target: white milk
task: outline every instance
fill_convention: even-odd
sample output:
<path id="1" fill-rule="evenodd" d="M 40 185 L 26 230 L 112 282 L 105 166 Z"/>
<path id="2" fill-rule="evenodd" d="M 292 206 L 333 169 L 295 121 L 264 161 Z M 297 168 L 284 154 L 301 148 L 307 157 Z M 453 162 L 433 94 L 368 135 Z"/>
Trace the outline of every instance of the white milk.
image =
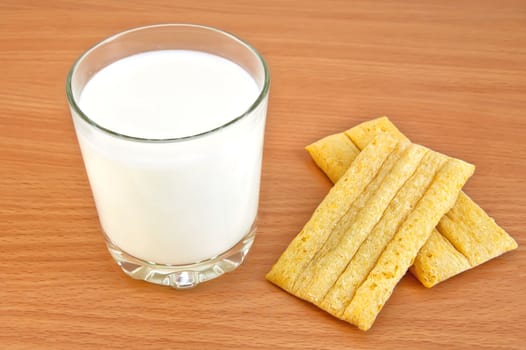
<path id="1" fill-rule="evenodd" d="M 193 263 L 213 257 L 231 248 L 250 231 L 257 213 L 263 138 L 266 108 L 266 102 L 261 104 L 249 115 L 218 131 L 184 141 L 157 143 L 132 141 L 113 136 L 91 127 L 84 120 L 75 120 L 79 141 L 103 230 L 115 245 L 135 257 L 152 262 L 164 264 L 182 264 Z M 242 114 L 255 102 L 261 90 L 251 76 L 235 63 L 217 56 L 196 51 L 174 50 L 162 50 L 134 55 L 116 62 L 102 69 L 88 82 L 80 96 L 80 109 L 94 122 L 107 129 L 130 136 L 155 139 L 182 137 L 202 133 L 221 126 Z"/>

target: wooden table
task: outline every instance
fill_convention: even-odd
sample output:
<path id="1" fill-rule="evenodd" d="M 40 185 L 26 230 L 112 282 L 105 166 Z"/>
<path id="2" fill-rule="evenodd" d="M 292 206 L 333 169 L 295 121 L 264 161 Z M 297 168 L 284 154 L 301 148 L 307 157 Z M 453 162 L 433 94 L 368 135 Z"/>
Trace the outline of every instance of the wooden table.
<path id="1" fill-rule="evenodd" d="M 526 348 L 526 233 L 524 229 L 526 193 L 526 1 L 250 1 L 85 1 L 43 1 L 3 0 L 0 5 L 0 349 L 148 349 L 159 348 L 258 349 L 417 348 L 421 349 L 474 348 Z M 131 27 L 162 22 L 194 22 L 219 27 L 247 39 L 264 54 L 272 70 L 272 82 L 263 169 L 258 237 L 246 263 L 233 273 L 189 291 L 182 292 L 126 278 L 106 251 L 66 102 L 64 85 L 66 75 L 74 59 L 91 45 L 109 35 Z M 339 132 L 363 120 L 387 114 L 413 140 L 478 165 L 476 173 L 464 189 L 519 242 L 519 249 L 428 290 L 408 274 L 401 282 L 371 331 L 364 333 L 285 293 L 263 279 L 266 272 L 309 217 L 331 185 L 302 149 L 305 145 L 329 133 Z"/>

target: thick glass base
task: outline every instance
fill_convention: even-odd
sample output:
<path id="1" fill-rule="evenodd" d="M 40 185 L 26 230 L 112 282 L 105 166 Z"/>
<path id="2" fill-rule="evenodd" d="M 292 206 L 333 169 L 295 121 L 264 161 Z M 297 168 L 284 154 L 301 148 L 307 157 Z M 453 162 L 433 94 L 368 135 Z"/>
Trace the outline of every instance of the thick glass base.
<path id="1" fill-rule="evenodd" d="M 109 252 L 117 263 L 126 274 L 135 279 L 142 280 L 152 283 L 168 286 L 178 289 L 186 289 L 195 287 L 200 283 L 205 282 L 218 277 L 227 272 L 235 270 L 243 262 L 251 247 L 255 238 L 255 226 L 253 226 L 248 234 L 239 242 L 229 250 L 213 258 L 193 264 L 181 265 L 169 265 L 157 264 L 139 259 L 125 252 L 110 241 L 105 234 L 106 241 Z"/>

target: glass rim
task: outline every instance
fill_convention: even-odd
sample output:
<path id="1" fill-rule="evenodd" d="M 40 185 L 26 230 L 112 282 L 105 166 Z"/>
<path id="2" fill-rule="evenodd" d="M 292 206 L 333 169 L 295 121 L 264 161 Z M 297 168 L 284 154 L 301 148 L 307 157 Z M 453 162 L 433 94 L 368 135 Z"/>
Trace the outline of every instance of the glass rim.
<path id="1" fill-rule="evenodd" d="M 129 141 L 155 143 L 167 143 L 172 142 L 187 141 L 202 137 L 219 131 L 235 124 L 247 116 L 258 107 L 268 94 L 270 83 L 270 72 L 267 63 L 259 52 L 252 46 L 244 40 L 233 34 L 214 27 L 203 25 L 188 23 L 163 23 L 136 27 L 116 33 L 98 42 L 81 54 L 76 60 L 69 71 L 66 80 L 66 91 L 67 99 L 71 108 L 86 122 L 94 127 L 107 134 L 121 138 Z M 128 135 L 114 131 L 95 122 L 84 113 L 79 106 L 76 99 L 73 94 L 72 85 L 73 76 L 82 60 L 99 47 L 118 38 L 133 32 L 160 27 L 188 27 L 208 30 L 225 36 L 241 44 L 254 54 L 263 68 L 264 78 L 264 83 L 257 97 L 251 105 L 241 114 L 231 119 L 227 122 L 221 125 L 199 133 L 179 137 L 169 138 L 147 138 Z"/>

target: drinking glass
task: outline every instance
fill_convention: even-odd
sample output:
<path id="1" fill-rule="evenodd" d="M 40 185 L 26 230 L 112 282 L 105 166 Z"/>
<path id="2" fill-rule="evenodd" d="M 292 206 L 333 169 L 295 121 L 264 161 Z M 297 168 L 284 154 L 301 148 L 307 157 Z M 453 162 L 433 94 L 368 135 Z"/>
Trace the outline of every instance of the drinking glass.
<path id="1" fill-rule="evenodd" d="M 76 133 L 105 241 L 111 255 L 124 272 L 133 278 L 180 289 L 193 287 L 237 268 L 244 260 L 255 238 L 265 124 L 270 80 L 268 67 L 261 55 L 251 46 L 236 36 L 214 28 L 190 24 L 161 24 L 132 29 L 107 38 L 88 50 L 74 63 L 67 77 L 66 92 Z M 158 50 L 192 50 L 208 53 L 228 59 L 243 68 L 255 81 L 259 89 L 257 99 L 248 102 L 249 108 L 241 115 L 234 115 L 223 125 L 201 133 L 161 139 L 143 138 L 124 134 L 97 123 L 79 107 L 79 100 L 85 86 L 96 73 L 110 64 L 131 55 Z"/>

